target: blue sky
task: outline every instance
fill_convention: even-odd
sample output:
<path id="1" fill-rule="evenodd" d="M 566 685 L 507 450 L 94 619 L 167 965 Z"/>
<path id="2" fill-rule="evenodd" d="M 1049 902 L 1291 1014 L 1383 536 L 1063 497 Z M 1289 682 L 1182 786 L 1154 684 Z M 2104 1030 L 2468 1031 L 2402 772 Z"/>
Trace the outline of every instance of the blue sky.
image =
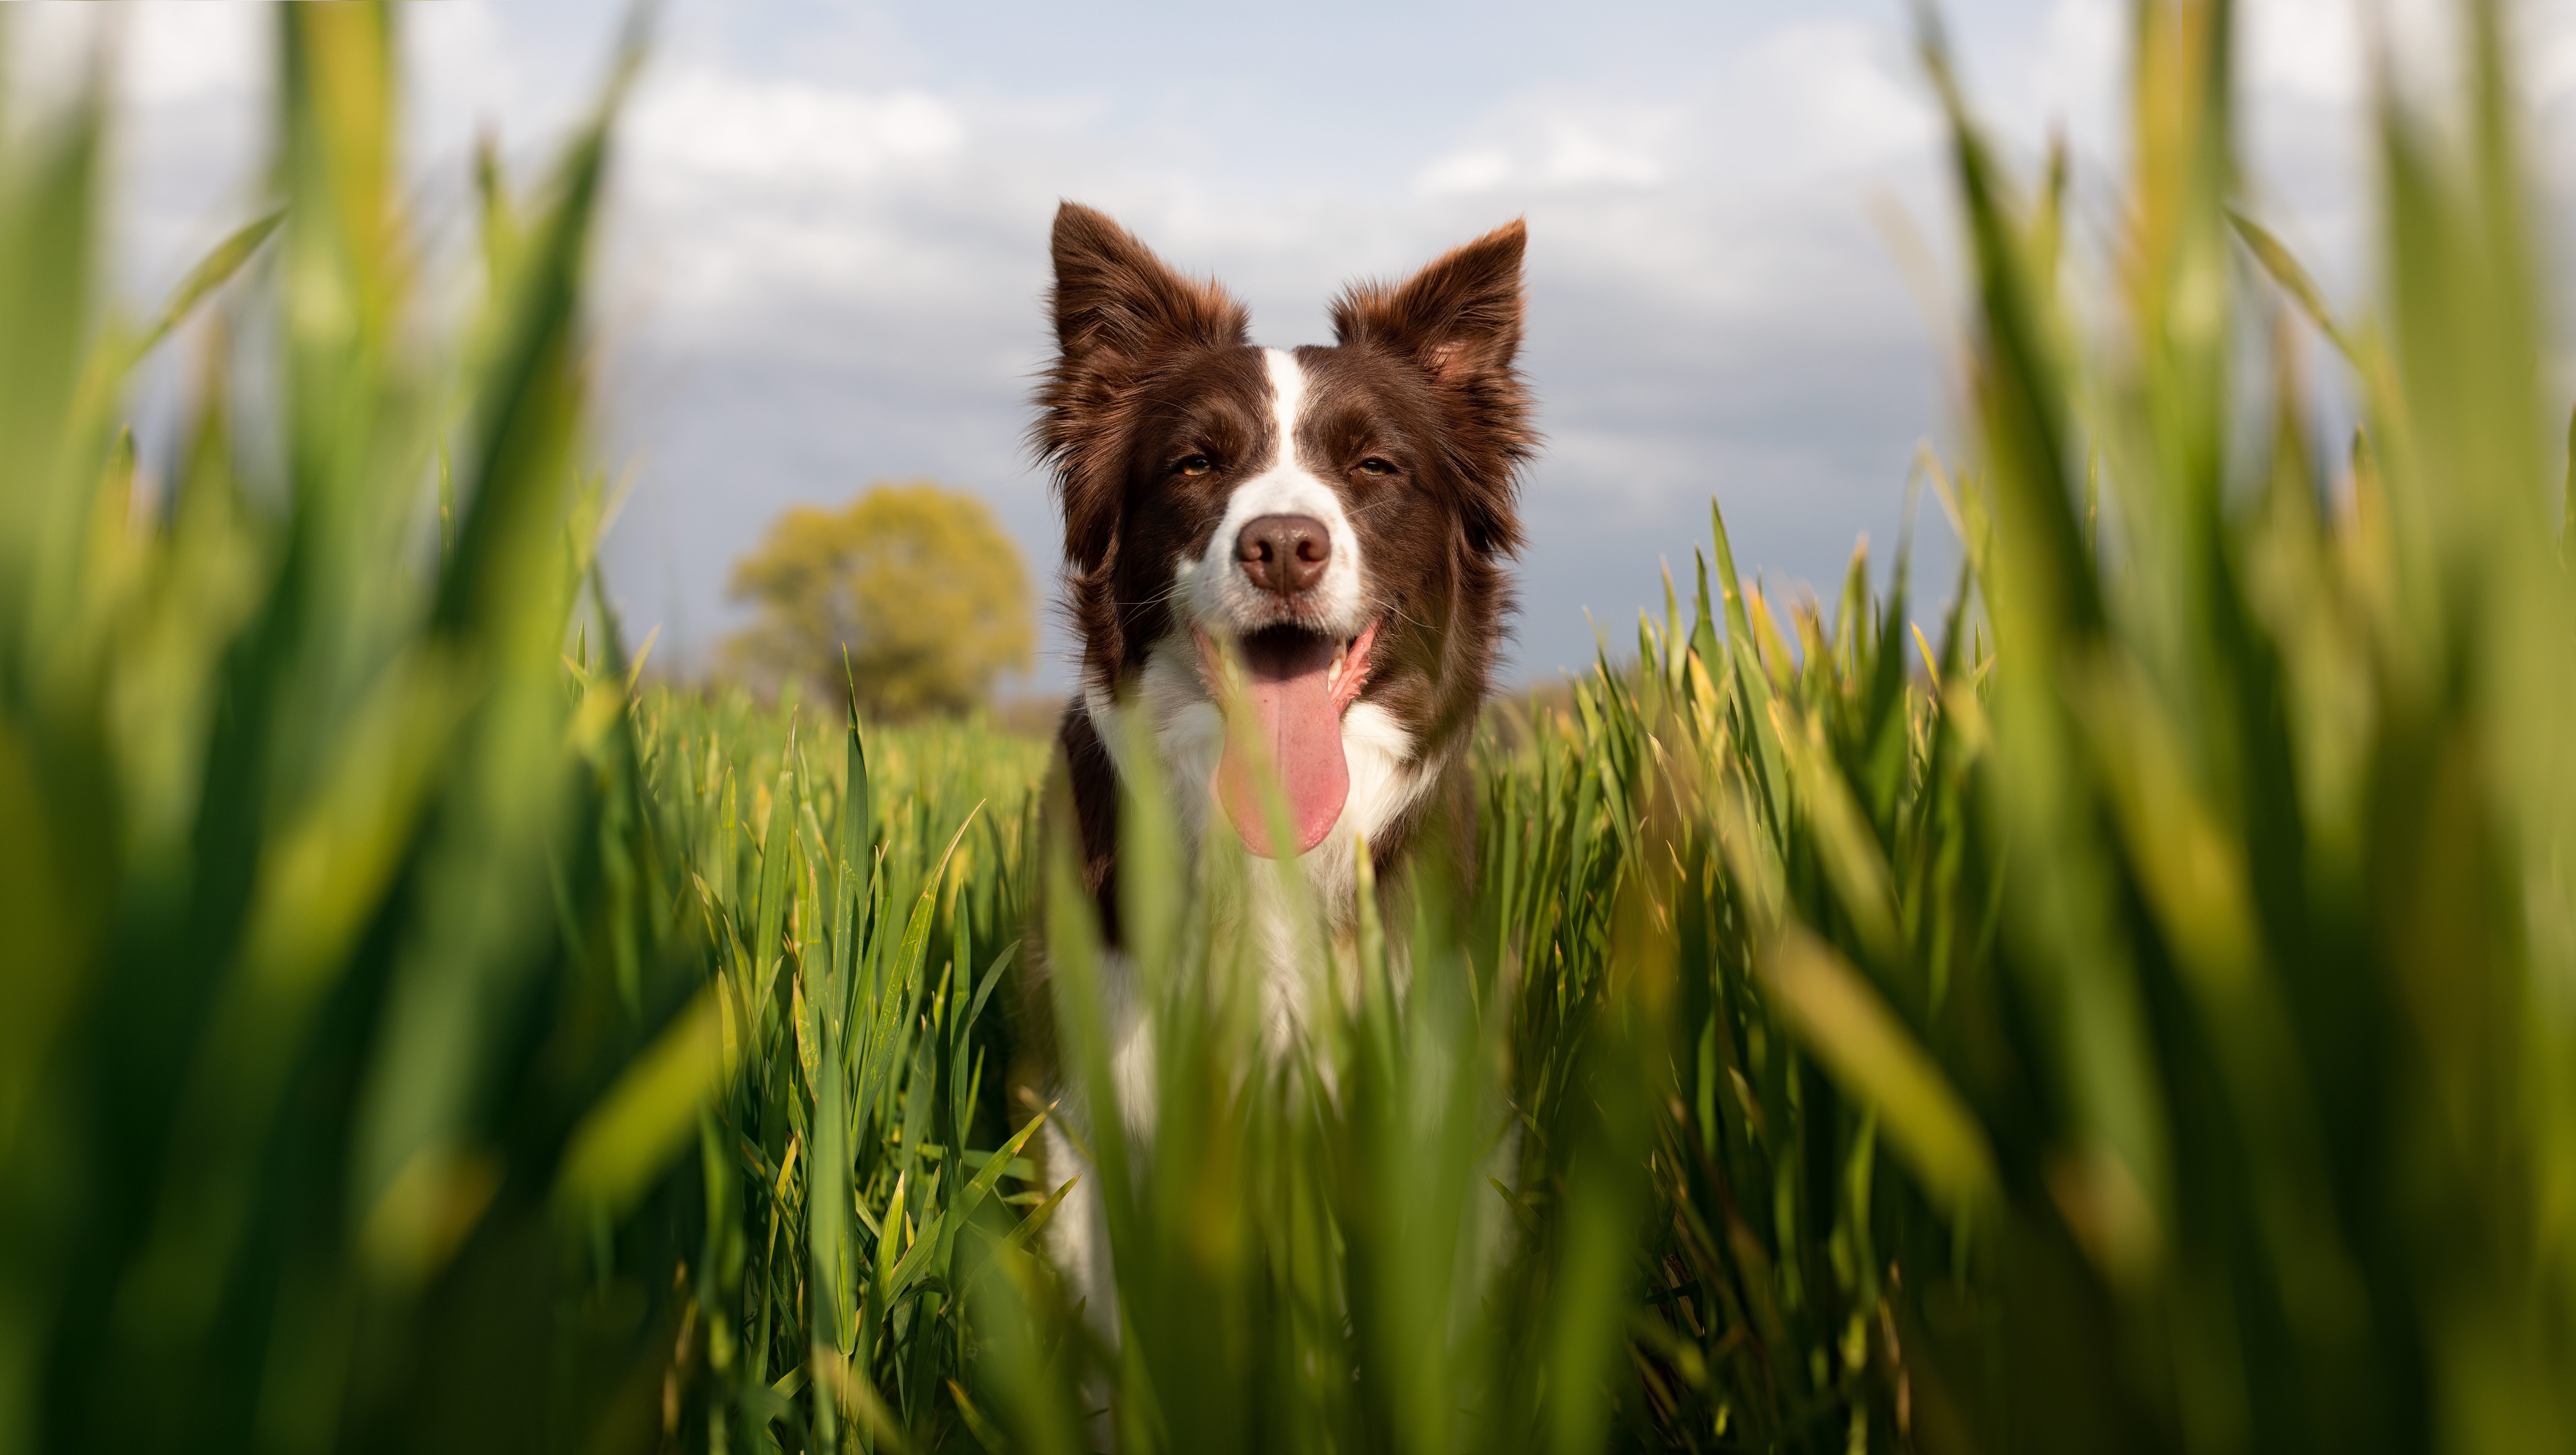
<path id="1" fill-rule="evenodd" d="M 1915 448 L 1949 437 L 1948 223 L 1935 130 L 1898 0 L 1612 5 L 881 5 L 675 0 L 623 138 L 600 332 L 606 458 L 636 482 L 607 546 L 613 581 L 636 633 L 658 622 L 672 661 L 698 661 L 736 618 L 721 592 L 729 563 L 787 503 L 843 499 L 873 478 L 934 476 L 983 494 L 1047 580 L 1057 555 L 1052 509 L 1021 445 L 1030 376 L 1045 358 L 1046 223 L 1060 196 L 1107 208 L 1180 267 L 1217 275 L 1248 299 L 1263 343 L 1322 341 L 1324 300 L 1348 278 L 1396 274 L 1514 215 L 1531 223 L 1528 367 L 1551 444 L 1530 477 L 1516 678 L 1541 678 L 1589 658 L 1594 626 L 1631 641 L 1636 609 L 1660 603 L 1659 561 L 1685 575 L 1717 494 L 1746 569 L 1832 588 L 1859 533 L 1891 547 Z M 150 291 L 250 206 L 265 21 L 244 6 L 123 6 L 128 273 Z M 414 160 L 429 221 L 455 226 L 469 138 L 489 128 L 530 168 L 592 91 L 622 6 L 456 2 L 410 10 Z M 2344 292 L 2360 279 L 2360 6 L 2352 0 L 2252 0 L 2242 8 L 2252 202 Z M 2081 234 L 2110 235 L 2124 8 L 2110 0 L 1990 0 L 1947 8 L 1981 108 L 2026 158 L 2054 128 L 2073 138 Z M 2576 48 L 2569 4 L 2524 6 L 2524 54 L 2550 157 L 2567 155 Z M 1956 549 L 1932 507 L 1920 521 L 1922 561 L 1944 582 Z M 1034 689 L 1064 686 L 1071 652 L 1051 623 Z"/>

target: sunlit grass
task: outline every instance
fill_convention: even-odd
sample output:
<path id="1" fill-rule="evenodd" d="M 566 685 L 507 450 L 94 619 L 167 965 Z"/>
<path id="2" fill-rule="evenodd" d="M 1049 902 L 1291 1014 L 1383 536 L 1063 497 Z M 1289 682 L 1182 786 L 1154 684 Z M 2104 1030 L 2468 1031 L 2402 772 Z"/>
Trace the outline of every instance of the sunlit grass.
<path id="1" fill-rule="evenodd" d="M 2137 7 L 2133 148 L 2101 299 L 2062 299 L 2062 168 L 2028 190 L 1994 159 L 1929 41 L 1968 230 L 1972 409 L 1956 461 L 1922 466 L 1968 557 L 1918 626 L 1901 561 L 1884 600 L 1862 558 L 1831 604 L 1747 592 L 1718 519 L 1699 572 L 1624 653 L 1545 703 L 1504 704 L 1480 749 L 1473 867 L 1420 866 L 1344 935 L 1314 935 L 1303 1029 L 1277 1038 L 1230 900 L 1261 868 L 1225 841 L 1194 857 L 1147 786 L 1125 821 L 1125 954 L 1104 955 L 1063 879 L 1040 814 L 1048 745 L 974 724 L 852 727 L 846 711 L 636 684 L 592 571 L 598 489 L 583 465 L 582 266 L 611 102 L 541 189 L 488 188 L 480 312 L 432 319 L 397 204 L 388 17 L 363 5 L 282 13 L 277 195 L 171 305 L 212 341 L 169 462 L 138 461 L 116 427 L 122 372 L 171 328 L 122 322 L 97 302 L 99 106 L 16 133 L 0 166 L 0 1397 L 0 1447 L 1382 1450 L 2567 1449 L 2576 1433 L 2576 615 L 2524 176 L 2494 9 L 2466 4 L 2474 74 L 2441 122 L 2378 103 L 2380 292 L 2341 318 L 2240 203 L 2221 5 Z M 1117 1310 L 1078 1309 L 1034 1250 L 1065 1195 L 1032 1148 L 1042 1111 L 1087 1147 L 1117 1250 Z M 1121 976 L 1150 1015 L 1152 1135 L 1130 1134 L 1098 990 Z M 2320 442 L 2309 380 L 2339 368 L 2365 406 L 2354 438 Z M 1049 1004 L 1071 1094 L 1050 1110 L 1018 1096 Z M 273 391 L 228 391 L 253 339 L 279 351 Z"/>

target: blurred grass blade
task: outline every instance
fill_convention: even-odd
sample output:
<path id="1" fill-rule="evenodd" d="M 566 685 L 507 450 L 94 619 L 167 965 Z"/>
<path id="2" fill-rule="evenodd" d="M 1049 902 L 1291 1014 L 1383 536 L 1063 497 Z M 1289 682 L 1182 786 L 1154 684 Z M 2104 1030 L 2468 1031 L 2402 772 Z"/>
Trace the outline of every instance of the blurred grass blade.
<path id="1" fill-rule="evenodd" d="M 160 312 L 130 346 L 130 356 L 138 359 L 149 353 L 187 318 L 202 300 L 228 282 L 285 220 L 283 211 L 274 211 L 241 227 L 211 250 L 179 284 Z"/>
<path id="2" fill-rule="evenodd" d="M 720 1093 L 731 1073 L 723 1055 L 717 988 L 709 985 L 655 1039 L 574 1128 L 553 1193 L 557 1207 L 572 1219 L 621 1218 L 697 1132 L 699 1111 Z"/>
<path id="3" fill-rule="evenodd" d="M 2271 233 L 2243 213 L 2230 208 L 2227 219 L 2265 271 L 2348 361 L 2358 362 L 2358 356 L 2351 340 L 2336 320 L 2318 285 L 2292 252 Z"/>
<path id="4" fill-rule="evenodd" d="M 1761 961 L 1765 980 L 1803 1039 L 1846 1087 L 1877 1113 L 1882 1128 L 1939 1205 L 1955 1218 L 1969 1219 L 1997 1203 L 1999 1188 L 1993 1157 L 1982 1129 L 1936 1066 L 1856 972 L 1833 951 L 1804 930 L 1791 925 Z"/>

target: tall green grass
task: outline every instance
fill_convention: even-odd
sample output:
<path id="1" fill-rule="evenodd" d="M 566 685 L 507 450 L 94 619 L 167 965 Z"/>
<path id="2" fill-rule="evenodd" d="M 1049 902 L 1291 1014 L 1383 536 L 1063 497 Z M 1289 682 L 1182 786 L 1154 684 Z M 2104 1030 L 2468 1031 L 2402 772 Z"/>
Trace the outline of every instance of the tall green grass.
<path id="1" fill-rule="evenodd" d="M 1879 603 L 1857 565 L 1838 608 L 1777 618 L 1741 592 L 1720 531 L 1721 638 L 1708 602 L 1647 632 L 1633 685 L 1607 674 L 1579 691 L 1566 743 L 1508 780 L 1541 823 L 1587 768 L 1641 831 L 1616 857 L 1672 940 L 1680 1013 L 1657 1071 L 1660 1253 L 1638 1260 L 1656 1315 L 1636 1340 L 1654 1438 L 1797 1448 L 2533 1449 L 2576 1438 L 2576 1137 L 2571 737 L 2576 624 L 2537 321 L 2544 318 L 2498 7 L 2460 6 L 2468 69 L 2446 114 L 2379 96 L 2381 305 L 2367 320 L 2336 319 L 2280 243 L 2237 213 L 2226 5 L 2148 3 L 2135 7 L 2133 170 L 2110 251 L 2115 297 L 2078 301 L 2062 293 L 2062 163 L 2035 196 L 2015 187 L 1973 121 L 1928 21 L 1925 60 L 1949 113 L 1970 250 L 1973 436 L 1959 473 L 1928 467 L 1967 540 L 1971 576 L 1937 648 Z M 2349 444 L 2320 441 L 2305 373 L 2318 346 L 2360 386 L 2365 420 Z M 1605 975 L 1660 976 L 1656 957 L 1626 963 L 1612 940 Z M 1578 814 L 1559 839 L 1579 859 L 1589 827 Z M 1577 924 L 1568 964 L 1606 932 Z"/>
<path id="2" fill-rule="evenodd" d="M 668 834 L 693 867 L 690 911 L 717 928 L 714 994 L 725 1065 L 740 1072 L 700 1115 L 697 1167 L 703 1183 L 705 1242 L 691 1266 L 691 1321 L 704 1329 L 674 1360 L 674 1425 L 713 1448 L 890 1447 L 953 1436 L 967 1403 L 954 1385 L 973 1354 L 962 1271 L 999 1231 L 1004 1206 L 1041 1201 L 1010 1110 L 999 1099 L 1011 1041 L 995 1033 L 1015 996 L 1002 988 L 1019 951 L 1030 824 L 1046 745 L 975 726 L 895 728 L 872 733 L 744 700 L 662 692 L 644 706 L 645 763 Z"/>
<path id="3" fill-rule="evenodd" d="M 532 198 L 510 198 L 487 166 L 481 300 L 453 319 L 428 308 L 427 259 L 399 201 L 395 38 L 379 6 L 282 9 L 269 214 L 225 242 L 158 316 L 134 321 L 103 301 L 106 103 L 93 89 L 53 116 L 13 113 L 0 163 L 0 980 L 0 1449 L 555 1447 L 649 1441 L 681 1311 L 671 1280 L 696 1203 L 664 1153 L 721 1067 L 700 1026 L 712 945 L 639 772 L 628 663 L 587 595 L 600 484 L 583 466 L 581 299 L 613 96 Z M 117 423 L 127 370 L 192 322 L 193 392 L 165 455 L 143 460 Z"/>
<path id="4" fill-rule="evenodd" d="M 1410 1011 L 1383 994 L 1364 927 L 1339 1029 L 1266 1097 L 1225 1038 L 1229 947 L 1180 936 L 1157 1105 L 1223 1109 L 1198 1140 L 1103 1152 L 1121 1264 L 1116 1426 L 1124 1445 L 1595 1446 L 1603 1440 L 1716 1448 L 2554 1448 L 2576 1433 L 2570 985 L 2576 985 L 2569 752 L 2576 634 L 2536 323 L 2541 306 L 2497 9 L 2461 7 L 2469 69 L 2439 116 L 2391 93 L 2376 102 L 2384 258 L 2377 322 L 2334 319 L 2279 243 L 2238 213 L 2225 5 L 2143 4 L 2135 11 L 2134 171 L 2108 258 L 2118 291 L 2082 314 L 2063 293 L 2062 164 L 2035 196 L 2013 185 L 1971 117 L 1929 21 L 1924 59 L 1950 117 L 1971 260 L 1972 437 L 1960 467 L 1925 466 L 1967 540 L 1969 570 L 1935 644 L 1856 567 L 1837 605 L 1778 612 L 1742 590 L 1721 527 L 1715 589 L 1642 630 L 1638 666 L 1577 683 L 1569 710 L 1488 759 L 1478 892 L 1457 922 L 1416 931 Z M 1495 1193 L 1527 1221 L 1499 1267 L 1457 1263 L 1460 1169 L 1504 1146 L 1512 1167 Z M 2322 344 L 2361 387 L 2365 422 L 2349 444 L 2321 445 L 2304 361 Z M 1443 1228 L 1395 1260 L 1366 1256 L 1387 1187 Z M 1392 1067 L 1498 1065 L 1422 1106 L 1355 1045 Z M 1370 1127 L 1411 1120 L 1403 1168 L 1371 1159 Z M 1084 980 L 1079 932 L 1056 953 Z"/>
<path id="5" fill-rule="evenodd" d="M 1046 746 L 969 725 L 892 729 L 716 692 L 645 691 L 590 583 L 598 485 L 581 467 L 580 269 L 610 107 L 530 198 L 486 179 L 485 304 L 443 327 L 392 192 L 392 43 L 382 10 L 316 6 L 282 14 L 277 201 L 184 289 L 169 319 L 211 310 L 196 402 L 165 470 L 141 470 L 115 428 L 122 370 L 170 331 L 97 304 L 98 101 L 17 139 L 0 167 L 0 982 L 0 1443 L 18 1446 L 1537 1450 L 2558 1449 L 2576 1442 L 2576 629 L 2531 206 L 2498 7 L 2462 4 L 2470 70 L 2446 103 L 2377 99 L 2377 301 L 2340 317 L 2256 216 L 2235 161 L 2227 5 L 2143 0 L 2132 9 L 2132 144 L 2097 297 L 2070 294 L 2063 159 L 2025 186 L 1984 138 L 1925 19 L 1966 229 L 1968 416 L 1958 460 L 1920 468 L 1968 547 L 1962 577 L 1918 626 L 1902 550 L 1884 598 L 1863 555 L 1830 604 L 1748 587 L 1718 519 L 1696 582 L 1559 701 L 1499 707 L 1480 747 L 1474 865 L 1421 865 L 1341 935 L 1310 935 L 1302 1030 L 1280 1038 L 1235 906 L 1263 867 L 1221 842 L 1194 859 L 1149 782 L 1124 818 L 1124 955 L 1103 955 L 1039 812 Z M 1042 1117 L 1084 1143 L 1117 1253 L 1116 1309 L 1086 1308 L 1036 1252 L 1070 1192 L 1032 1153 Z M 1149 1007 L 1151 1136 L 1130 1130 L 1100 991 Z M 1053 1106 L 1015 1094 L 1050 996 L 1069 1084 Z M 2337 369 L 2364 404 L 2353 438 L 2323 438 L 2314 380 Z M 278 384 L 233 394 L 239 341 L 272 340 Z"/>

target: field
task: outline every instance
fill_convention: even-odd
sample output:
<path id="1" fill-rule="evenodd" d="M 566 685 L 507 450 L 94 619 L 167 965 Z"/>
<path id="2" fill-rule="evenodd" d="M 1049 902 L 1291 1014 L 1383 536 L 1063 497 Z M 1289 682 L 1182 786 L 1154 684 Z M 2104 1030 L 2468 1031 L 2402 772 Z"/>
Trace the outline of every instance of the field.
<path id="1" fill-rule="evenodd" d="M 298 7 L 279 16 L 278 201 L 140 323 L 99 302 L 102 103 L 0 133 L 0 1343 L 0 1448 L 920 1450 L 2555 1450 L 2576 1444 L 2576 585 L 2539 243 L 2497 6 L 2462 4 L 2470 73 L 2440 109 L 2384 95 L 2375 110 L 2380 284 L 2367 311 L 2339 315 L 2239 200 L 2224 5 L 2144 0 L 2134 9 L 2134 131 L 2116 237 L 2077 270 L 2061 157 L 2026 180 L 1984 140 L 1927 18 L 1924 66 L 1947 110 L 1966 246 L 1963 445 L 1918 474 L 1968 546 L 1962 576 L 1917 600 L 1901 551 L 1884 597 L 1863 558 L 1830 603 L 1749 590 L 1716 511 L 1693 578 L 1567 692 L 1494 707 L 1480 749 L 1474 885 L 1311 955 L 1329 1013 L 1287 1065 L 1262 1060 L 1247 968 L 1206 907 L 1245 863 L 1224 844 L 1195 864 L 1160 813 L 1131 813 L 1122 920 L 1154 1019 L 1155 1136 L 1093 1140 L 1119 1261 L 1114 1345 L 1032 1252 L 1060 1197 L 1029 1154 L 1043 1106 L 1018 1093 L 1029 908 L 1072 871 L 1039 827 L 1046 745 L 981 723 L 863 724 L 840 706 L 646 684 L 593 563 L 604 483 L 587 461 L 583 287 L 622 78 L 550 177 L 519 187 L 486 158 L 475 306 L 442 316 L 395 199 L 395 35 L 377 7 Z M 177 339 L 199 359 L 179 442 L 155 462 L 119 428 L 124 372 Z M 1072 1065 L 1106 1060 L 1086 986 L 1107 971 L 1079 912 L 1047 919 Z M 2321 435 L 2314 378 L 2338 370 L 2364 406 L 2353 436 Z M 1115 1084 L 1090 1075 L 1091 1128 L 1117 1128 Z"/>

